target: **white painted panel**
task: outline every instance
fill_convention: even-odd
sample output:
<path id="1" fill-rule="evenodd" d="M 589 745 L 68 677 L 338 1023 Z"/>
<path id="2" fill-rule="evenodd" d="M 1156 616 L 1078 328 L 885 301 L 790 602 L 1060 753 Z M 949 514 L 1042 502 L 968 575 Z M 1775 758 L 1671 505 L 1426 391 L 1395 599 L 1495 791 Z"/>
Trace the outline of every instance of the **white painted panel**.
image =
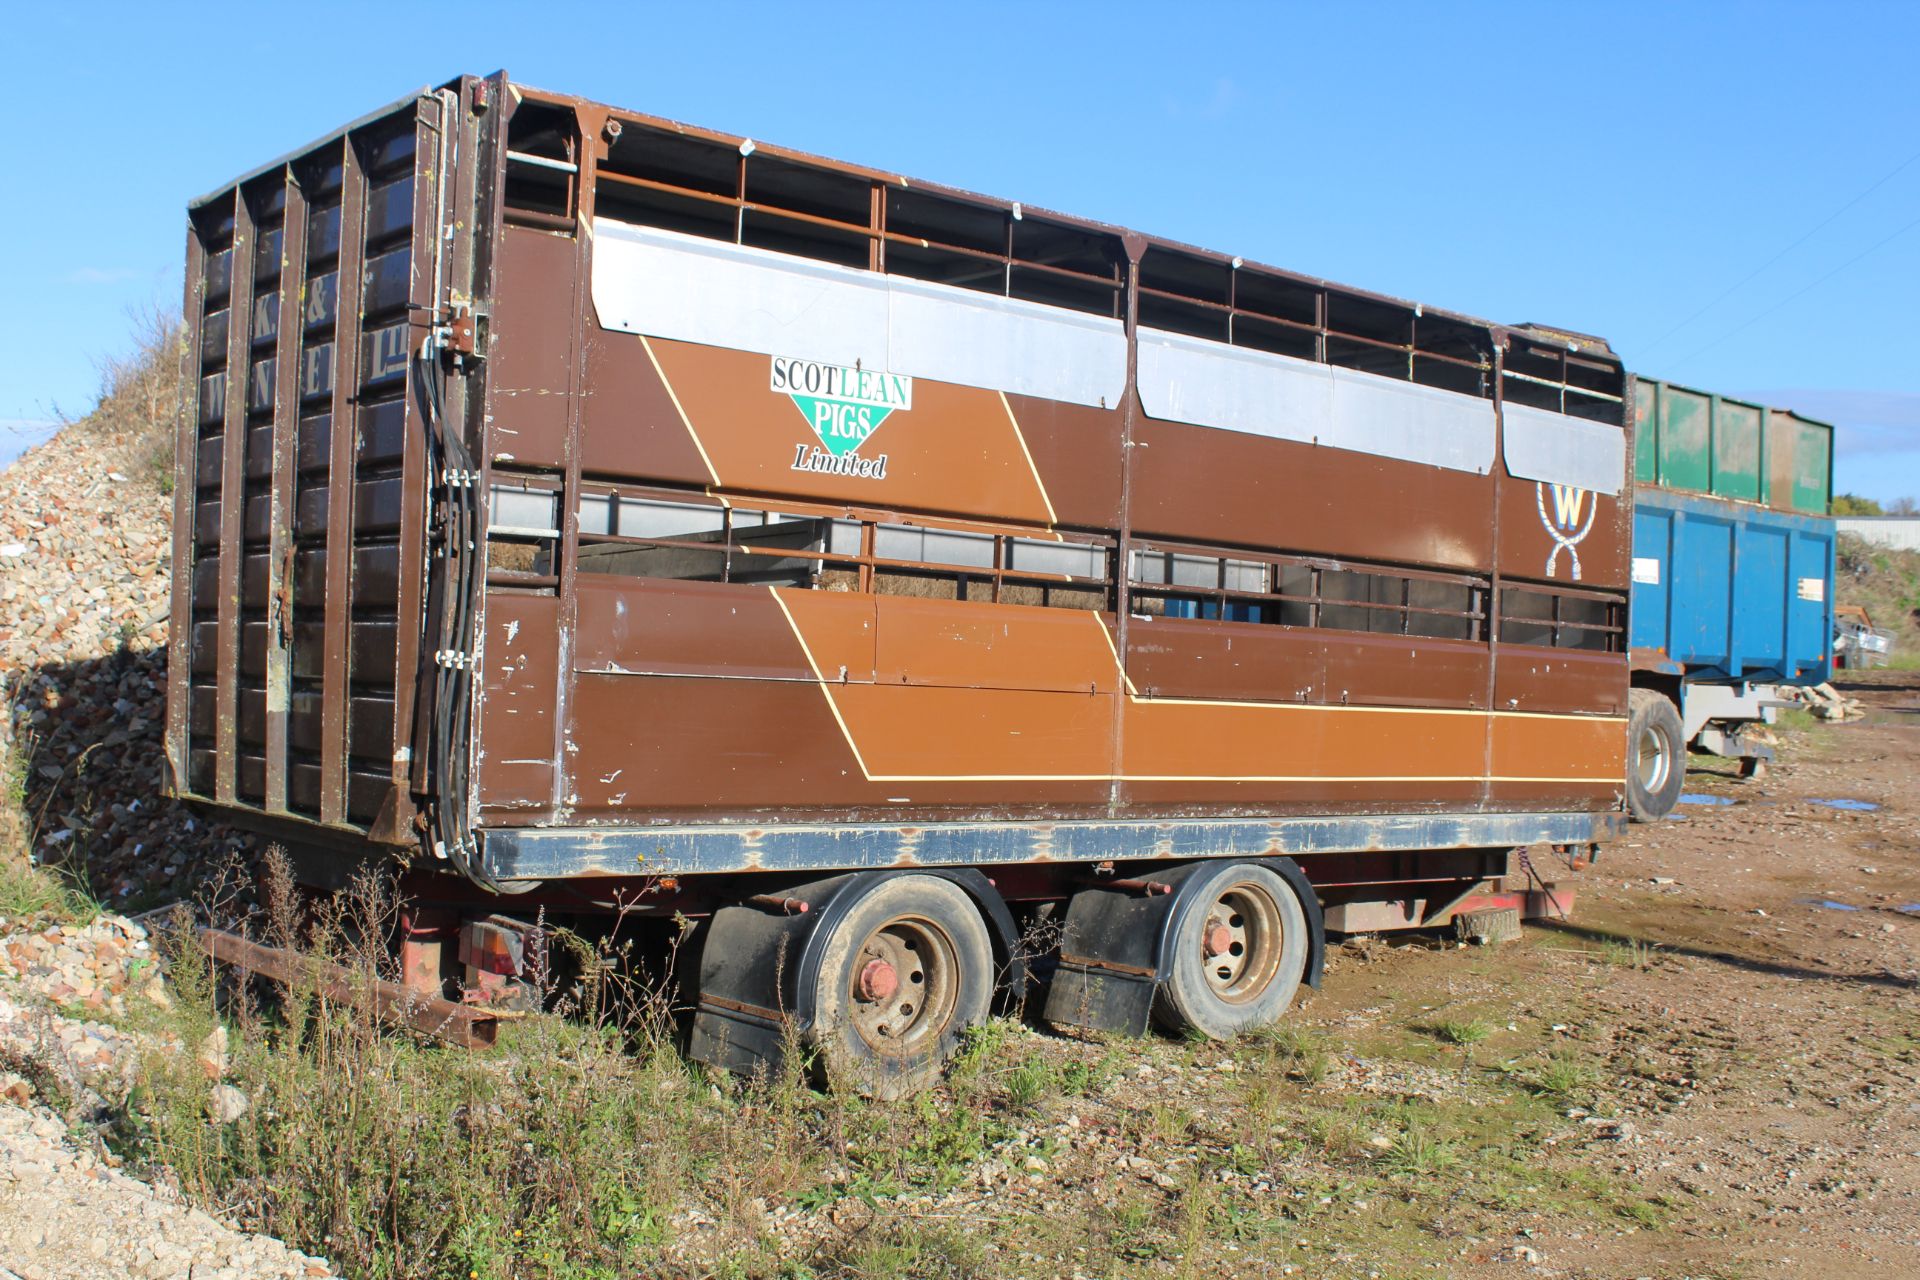
<path id="1" fill-rule="evenodd" d="M 1598 493 L 1618 494 L 1625 482 L 1626 438 L 1622 428 L 1509 402 L 1503 406 L 1503 452 L 1508 471 L 1516 477 L 1549 483 L 1568 485 Z"/>
<path id="2" fill-rule="evenodd" d="M 867 272 L 659 229 L 595 218 L 591 292 L 600 325 L 613 330 L 846 366 L 887 369 L 889 309 L 885 279 Z"/>
<path id="3" fill-rule="evenodd" d="M 1140 329 L 1138 384 L 1144 410 L 1155 418 L 1322 445 L 1480 474 L 1490 470 L 1494 453 L 1494 415 L 1490 402 L 1370 374 L 1152 329 Z"/>
<path id="4" fill-rule="evenodd" d="M 1144 412 L 1155 418 L 1310 443 L 1327 434 L 1332 420 L 1333 385 L 1328 366 L 1143 327 L 1138 330 L 1138 387 Z"/>
<path id="5" fill-rule="evenodd" d="M 1117 407 L 1125 390 L 1127 351 L 1122 321 L 929 282 L 887 276 L 891 307 L 889 372 L 1090 406 Z"/>
<path id="6" fill-rule="evenodd" d="M 1126 338 L 1121 321 L 938 284 L 893 277 L 598 217 L 596 222 L 591 288 L 597 318 L 608 329 L 850 367 L 866 368 L 1091 406 L 1117 406 L 1126 388 Z"/>
<path id="7" fill-rule="evenodd" d="M 1492 402 L 1440 389 L 1333 366 L 1335 432 L 1329 443 L 1344 448 L 1456 470 L 1484 474 L 1491 471 L 1495 452 L 1495 417 Z"/>

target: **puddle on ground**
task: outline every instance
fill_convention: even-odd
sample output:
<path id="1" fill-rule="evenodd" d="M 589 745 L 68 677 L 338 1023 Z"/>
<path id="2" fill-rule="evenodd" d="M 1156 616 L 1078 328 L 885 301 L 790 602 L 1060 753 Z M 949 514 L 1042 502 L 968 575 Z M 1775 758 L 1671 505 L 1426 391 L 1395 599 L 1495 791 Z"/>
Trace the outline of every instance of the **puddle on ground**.
<path id="1" fill-rule="evenodd" d="M 1894 908 L 1895 911 L 1904 914 L 1920 916 L 1920 903 L 1909 903 Z"/>
<path id="2" fill-rule="evenodd" d="M 1840 810 L 1858 812 L 1869 812 L 1878 811 L 1881 807 L 1879 803 L 1855 799 L 1837 798 L 1839 799 L 1814 799 L 1809 802 L 1819 806 Z"/>
<path id="3" fill-rule="evenodd" d="M 1830 910 L 1850 912 L 1860 911 L 1860 907 L 1830 899 L 1808 897 L 1795 900 L 1801 904 L 1810 905 Z"/>
<path id="4" fill-rule="evenodd" d="M 1733 798 L 1705 793 L 1682 793 L 1678 799 L 1678 803 L 1691 805 L 1714 806 L 1731 806 L 1738 802 Z"/>

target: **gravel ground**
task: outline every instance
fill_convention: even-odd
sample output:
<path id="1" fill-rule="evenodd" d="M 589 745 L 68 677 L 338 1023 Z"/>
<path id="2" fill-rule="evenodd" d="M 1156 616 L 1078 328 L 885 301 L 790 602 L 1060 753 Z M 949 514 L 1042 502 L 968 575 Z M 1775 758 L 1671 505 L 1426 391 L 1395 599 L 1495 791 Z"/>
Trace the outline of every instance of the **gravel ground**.
<path id="1" fill-rule="evenodd" d="M 60 1118 L 45 1110 L 0 1105 L 0 1276 L 9 1271 L 23 1280 L 188 1280 L 269 1280 L 331 1276 L 331 1267 L 272 1238 L 243 1232 L 113 1169 L 83 1143 L 74 1141 Z"/>

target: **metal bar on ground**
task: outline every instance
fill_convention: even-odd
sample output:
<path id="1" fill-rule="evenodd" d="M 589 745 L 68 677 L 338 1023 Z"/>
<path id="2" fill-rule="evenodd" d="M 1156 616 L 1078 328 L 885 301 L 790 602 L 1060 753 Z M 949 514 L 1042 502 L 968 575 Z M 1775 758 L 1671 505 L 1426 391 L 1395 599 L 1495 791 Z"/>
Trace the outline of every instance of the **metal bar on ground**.
<path id="1" fill-rule="evenodd" d="M 213 959 L 248 973 L 256 974 L 289 984 L 302 981 L 329 998 L 369 1008 L 380 1017 L 464 1048 L 489 1048 L 496 1040 L 498 1020 L 496 1014 L 416 991 L 396 982 L 369 978 L 336 963 L 327 962 L 283 948 L 270 947 L 222 930 L 203 928 L 197 934 L 198 943 Z"/>

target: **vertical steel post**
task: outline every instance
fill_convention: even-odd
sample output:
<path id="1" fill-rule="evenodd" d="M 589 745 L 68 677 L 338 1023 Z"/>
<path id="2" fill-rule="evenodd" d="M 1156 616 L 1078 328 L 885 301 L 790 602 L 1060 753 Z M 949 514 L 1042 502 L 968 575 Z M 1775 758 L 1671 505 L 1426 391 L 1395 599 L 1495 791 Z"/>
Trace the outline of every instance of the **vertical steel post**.
<path id="1" fill-rule="evenodd" d="M 286 170 L 275 356 L 276 372 L 270 431 L 272 445 L 268 563 L 266 666 L 265 785 L 264 808 L 272 813 L 287 811 L 288 719 L 291 699 L 292 575 L 295 453 L 300 414 L 300 380 L 306 275 L 307 200 L 291 164 Z"/>
<path id="2" fill-rule="evenodd" d="M 214 797 L 222 803 L 234 803 L 236 786 L 242 547 L 245 488 L 244 452 L 251 369 L 254 220 L 244 187 L 234 189 L 234 228 L 230 251 L 226 369 L 223 424 L 216 641 L 217 646 Z"/>
<path id="3" fill-rule="evenodd" d="M 342 139 L 343 160 L 334 342 L 334 364 L 330 419 L 324 615 L 320 810 L 323 823 L 340 824 L 346 821 L 348 706 L 350 695 L 352 516 L 356 449 L 361 330 L 361 298 L 364 269 L 366 184 L 352 135 Z"/>

